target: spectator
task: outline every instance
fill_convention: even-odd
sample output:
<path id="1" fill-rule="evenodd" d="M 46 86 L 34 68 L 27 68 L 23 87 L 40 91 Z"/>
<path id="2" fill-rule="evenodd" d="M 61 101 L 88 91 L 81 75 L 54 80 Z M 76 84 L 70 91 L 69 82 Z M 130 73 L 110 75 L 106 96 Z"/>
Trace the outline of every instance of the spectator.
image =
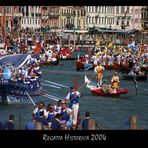
<path id="1" fill-rule="evenodd" d="M 0 122 L 0 130 L 3 130 L 4 128 L 4 126 L 2 122 Z"/>
<path id="2" fill-rule="evenodd" d="M 5 130 L 15 130 L 14 120 L 15 118 L 13 114 L 9 115 L 9 120 L 5 122 L 4 127 Z"/>
<path id="3" fill-rule="evenodd" d="M 30 121 L 26 124 L 25 129 L 26 130 L 35 130 L 36 129 L 35 122 L 36 124 L 36 120 L 32 119 L 32 121 Z"/>

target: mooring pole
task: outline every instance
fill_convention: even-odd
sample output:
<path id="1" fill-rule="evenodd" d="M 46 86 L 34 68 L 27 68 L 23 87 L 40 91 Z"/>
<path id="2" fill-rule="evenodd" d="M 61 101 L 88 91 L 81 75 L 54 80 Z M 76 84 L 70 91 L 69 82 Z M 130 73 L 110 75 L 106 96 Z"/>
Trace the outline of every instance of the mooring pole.
<path id="1" fill-rule="evenodd" d="M 131 115 L 130 118 L 130 127 L 128 128 L 132 129 L 130 130 L 137 129 L 137 116 L 135 115 Z"/>

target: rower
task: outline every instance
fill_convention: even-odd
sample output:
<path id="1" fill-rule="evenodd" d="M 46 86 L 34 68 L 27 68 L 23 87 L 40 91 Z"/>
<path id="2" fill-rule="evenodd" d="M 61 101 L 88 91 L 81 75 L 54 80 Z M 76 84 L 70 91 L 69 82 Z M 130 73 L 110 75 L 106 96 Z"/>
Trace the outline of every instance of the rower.
<path id="1" fill-rule="evenodd" d="M 39 121 L 41 117 L 40 114 L 40 112 L 44 112 L 44 119 L 46 114 L 47 114 L 46 111 L 45 106 L 43 101 L 41 101 L 38 103 L 38 107 L 36 108 L 35 109 L 32 114 L 33 119 L 37 121 Z"/>
<path id="2" fill-rule="evenodd" d="M 102 84 L 103 72 L 105 69 L 103 66 L 102 67 L 100 62 L 98 62 L 97 65 L 94 70 L 96 74 L 97 83 L 97 87 L 102 87 Z"/>
<path id="3" fill-rule="evenodd" d="M 112 84 L 111 82 L 111 86 L 113 89 L 113 93 L 117 93 L 119 86 L 119 80 L 118 73 L 116 72 L 114 72 L 114 75 L 111 80 Z"/>
<path id="4" fill-rule="evenodd" d="M 68 100 L 70 102 L 69 107 L 70 108 L 72 109 L 73 113 L 73 120 L 72 118 L 73 122 L 73 125 L 76 126 L 77 124 L 77 120 L 79 108 L 79 102 L 78 104 L 79 98 L 81 95 L 79 91 L 76 91 L 74 87 L 70 87 L 71 90 L 70 91 L 66 97 L 66 101 L 65 99 L 66 103 Z"/>

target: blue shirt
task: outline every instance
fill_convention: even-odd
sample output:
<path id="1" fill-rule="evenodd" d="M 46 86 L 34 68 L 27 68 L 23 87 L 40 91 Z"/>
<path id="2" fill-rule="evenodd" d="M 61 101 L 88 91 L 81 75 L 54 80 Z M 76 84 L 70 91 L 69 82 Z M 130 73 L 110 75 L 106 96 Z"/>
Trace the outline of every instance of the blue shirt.
<path id="1" fill-rule="evenodd" d="M 15 130 L 15 127 L 13 123 L 14 122 L 6 121 L 4 125 L 4 129 L 7 130 Z"/>
<path id="2" fill-rule="evenodd" d="M 91 118 L 85 118 L 82 122 L 82 130 L 88 130 L 88 126 L 89 120 Z"/>
<path id="3" fill-rule="evenodd" d="M 34 123 L 31 121 L 27 123 L 25 129 L 26 130 L 35 130 L 36 129 L 35 124 L 36 123 Z"/>

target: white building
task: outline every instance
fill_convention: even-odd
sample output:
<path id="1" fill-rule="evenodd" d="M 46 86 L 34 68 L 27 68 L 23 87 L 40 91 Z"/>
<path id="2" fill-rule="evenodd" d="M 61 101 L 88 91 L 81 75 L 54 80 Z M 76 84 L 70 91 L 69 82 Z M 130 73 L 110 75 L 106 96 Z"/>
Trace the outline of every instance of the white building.
<path id="1" fill-rule="evenodd" d="M 141 28 L 141 21 L 140 23 L 141 16 L 141 6 L 134 6 L 136 7 L 130 6 L 87 6 L 85 7 L 86 13 L 86 27 L 89 28 L 95 27 L 100 28 L 107 28 L 121 30 L 142 29 Z M 139 16 L 140 18 L 138 18 Z"/>
<path id="2" fill-rule="evenodd" d="M 36 29 L 41 27 L 41 7 L 39 6 L 22 6 L 22 13 L 21 24 L 21 28 L 25 29 L 26 28 Z"/>

